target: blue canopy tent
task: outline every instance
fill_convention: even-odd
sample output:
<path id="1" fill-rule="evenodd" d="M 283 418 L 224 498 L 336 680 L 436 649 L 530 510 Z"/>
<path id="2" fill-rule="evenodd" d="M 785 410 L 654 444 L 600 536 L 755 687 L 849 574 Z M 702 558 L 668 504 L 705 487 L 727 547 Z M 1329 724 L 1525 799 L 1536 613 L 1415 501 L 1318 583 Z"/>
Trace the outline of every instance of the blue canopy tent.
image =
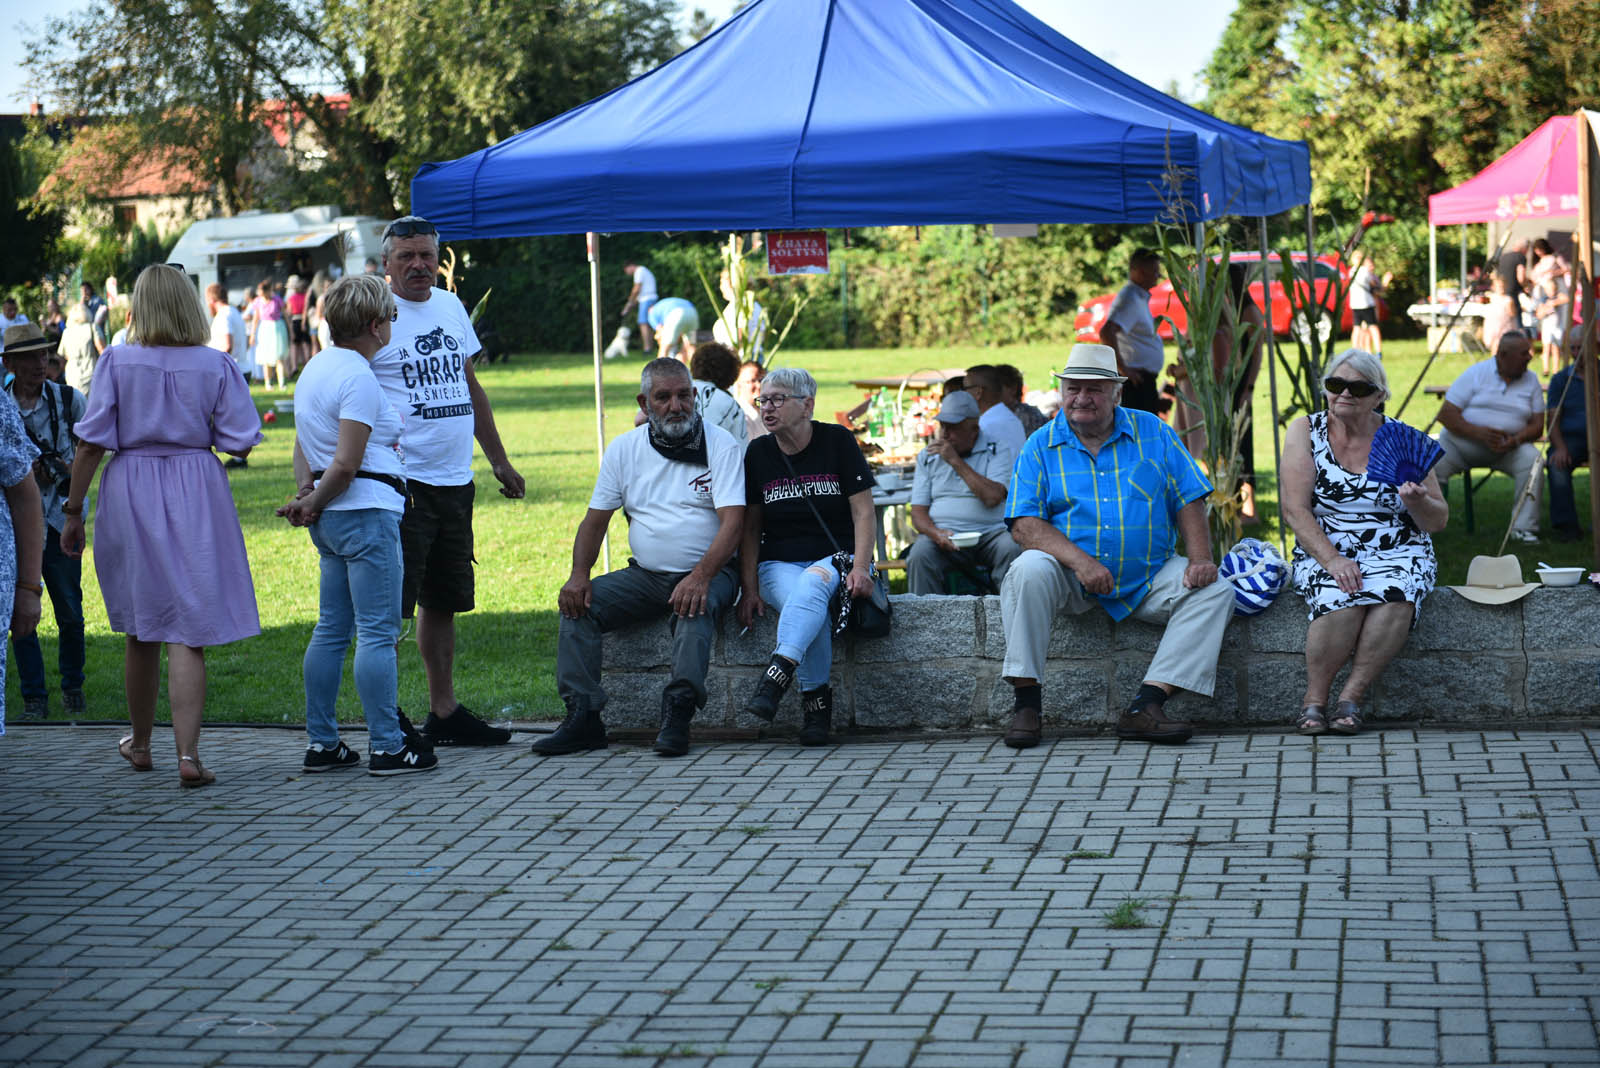
<path id="1" fill-rule="evenodd" d="M 1218 120 L 1147 87 L 1076 45 L 1008 0 L 756 0 L 691 49 L 626 85 L 516 136 L 455 161 L 424 165 L 412 183 L 413 210 L 430 218 L 448 239 L 662 230 L 732 230 L 986 222 L 1147 223 L 1163 214 L 1163 177 L 1180 171 L 1187 220 L 1276 214 L 1309 200 L 1309 153 L 1304 143 L 1276 140 Z"/>
<path id="2" fill-rule="evenodd" d="M 589 232 L 598 447 L 604 449 L 597 236 L 601 232 L 716 230 L 725 231 L 963 223 L 1149 223 L 1169 214 L 1169 179 L 1178 178 L 1183 219 L 1198 226 L 1222 215 L 1259 216 L 1265 257 L 1265 217 L 1310 201 L 1309 149 L 1223 122 L 1152 89 L 1081 48 L 1009 0 L 756 0 L 696 45 L 632 82 L 529 130 L 458 160 L 424 165 L 412 183 L 412 210 L 431 219 L 447 240 Z"/>

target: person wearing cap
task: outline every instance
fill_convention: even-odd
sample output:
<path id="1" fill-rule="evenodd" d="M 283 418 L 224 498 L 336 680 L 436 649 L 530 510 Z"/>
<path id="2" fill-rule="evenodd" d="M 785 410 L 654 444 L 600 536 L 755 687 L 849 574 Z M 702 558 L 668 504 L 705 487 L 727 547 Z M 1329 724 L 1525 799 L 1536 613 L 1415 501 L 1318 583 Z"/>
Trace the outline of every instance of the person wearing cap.
<path id="1" fill-rule="evenodd" d="M 1006 514 L 1013 538 L 1022 548 L 1000 588 L 1006 648 L 1001 675 L 1015 690 L 1015 709 L 1003 742 L 1017 750 L 1038 745 L 1041 733 L 1043 678 L 1050 635 L 1056 615 L 1064 608 L 1076 615 L 1098 603 L 1116 621 L 1132 618 L 1166 627 L 1138 692 L 1117 723 L 1119 738 L 1181 744 L 1193 734 L 1190 724 L 1166 717 L 1163 702 L 1179 688 L 1212 696 L 1223 635 L 1235 603 L 1231 585 L 1218 581 L 1204 508 L 1213 488 L 1175 433 L 1155 415 L 1119 406 L 1124 381 L 1114 352 L 1106 345 L 1076 344 L 1061 372 L 1062 406 L 1052 422 L 1029 438 L 1013 471 Z M 1189 556 L 1175 554 L 1180 533 Z"/>
<path id="2" fill-rule="evenodd" d="M 955 391 L 944 398 L 939 411 L 940 436 L 917 457 L 911 497 L 912 524 L 920 536 L 907 554 L 908 593 L 937 594 L 946 592 L 946 575 L 953 570 L 975 577 L 977 564 L 989 569 L 996 588 L 1021 550 L 1012 538 L 1005 522 L 1005 502 L 1015 456 L 1011 448 L 991 438 L 980 427 L 978 406 L 969 392 Z M 956 545 L 954 536 L 977 535 L 977 543 L 964 547 Z"/>
<path id="3" fill-rule="evenodd" d="M 1537 377 L 1530 371 L 1531 341 L 1521 330 L 1508 330 L 1501 336 L 1493 357 L 1471 365 L 1456 378 L 1445 394 L 1437 418 L 1442 428 L 1437 439 L 1445 455 L 1434 471 L 1441 488 L 1453 474 L 1483 466 L 1512 476 L 1518 501 L 1509 536 L 1518 543 L 1538 542 L 1539 502 L 1543 481 L 1533 477 L 1540 457 L 1535 443 L 1545 432 L 1546 399 Z"/>
<path id="4" fill-rule="evenodd" d="M 21 414 L 24 432 L 40 454 L 33 464 L 33 476 L 40 489 L 43 507 L 42 583 L 49 596 L 58 631 L 58 663 L 64 712 L 75 718 L 84 715 L 85 642 L 80 559 L 63 553 L 60 538 L 67 519 L 62 509 L 70 483 L 70 470 L 76 451 L 75 426 L 85 413 L 86 401 L 83 393 L 46 379 L 46 368 L 55 346 L 36 326 L 26 323 L 7 328 L 3 333 L 5 370 L 14 377 L 6 388 Z M 24 705 L 22 719 L 37 721 L 49 716 L 48 690 L 43 655 L 36 632 L 12 633 L 12 643 Z"/>
<path id="5" fill-rule="evenodd" d="M 404 420 L 402 444 L 409 493 L 401 528 L 404 567 L 402 602 L 404 618 L 417 617 L 417 643 L 427 678 L 430 709 L 422 731 L 414 731 L 405 717 L 399 717 L 408 744 L 503 745 L 510 741 L 510 731 L 486 724 L 457 700 L 453 682 L 456 614 L 475 608 L 473 541 L 473 442 L 476 437 L 506 498 L 521 499 L 525 494 L 525 481 L 510 463 L 488 399 L 474 372 L 474 360 L 482 349 L 467 311 L 457 295 L 435 286 L 439 254 L 437 229 L 426 219 L 408 215 L 387 225 L 382 240 L 383 267 L 397 306 L 389 343 L 371 359 L 371 368 Z"/>

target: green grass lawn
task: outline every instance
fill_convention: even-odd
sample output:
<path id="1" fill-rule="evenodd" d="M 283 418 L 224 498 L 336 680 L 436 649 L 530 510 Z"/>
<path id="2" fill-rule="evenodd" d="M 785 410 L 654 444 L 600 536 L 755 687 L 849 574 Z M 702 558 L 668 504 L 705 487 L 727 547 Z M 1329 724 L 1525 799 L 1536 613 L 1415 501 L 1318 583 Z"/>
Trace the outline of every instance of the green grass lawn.
<path id="1" fill-rule="evenodd" d="M 528 480 L 526 500 L 504 500 L 480 458 L 477 467 L 476 553 L 478 561 L 478 610 L 459 619 L 457 689 L 462 702 L 489 718 L 548 719 L 561 715 L 554 684 L 555 600 L 569 570 L 572 533 L 585 510 L 597 464 L 591 362 L 587 356 L 524 356 L 480 372 L 514 463 Z M 263 628 L 261 637 L 210 651 L 209 721 L 302 723 L 301 657 L 317 612 L 317 556 L 305 532 L 290 528 L 272 512 L 291 492 L 292 423 L 266 427 L 266 441 L 251 456 L 249 468 L 231 475 L 251 561 Z M 1002 348 L 789 352 L 781 361 L 807 367 L 821 383 L 817 410 L 822 419 L 861 400 L 850 379 L 988 361 L 1015 363 L 1033 386 L 1049 383 L 1049 371 L 1065 362 L 1062 345 Z M 88 636 L 87 699 L 92 719 L 122 718 L 122 637 L 109 632 L 90 557 L 84 575 Z M 1436 541 L 1442 583 L 1460 583 L 1473 554 L 1496 552 L 1510 511 L 1511 480 L 1497 475 L 1476 496 L 1478 532 L 1468 536 L 1458 513 Z M 1268 378 L 1263 372 L 1255 405 L 1255 444 L 1263 525 L 1251 533 L 1277 540 Z M 612 360 L 605 368 L 607 438 L 632 426 L 638 363 Z M 1396 392 L 1403 395 L 1426 361 L 1426 346 L 1418 341 L 1387 343 L 1386 360 Z M 1589 545 L 1546 543 L 1514 548 L 1531 580 L 1534 563 L 1588 564 Z M 400 685 L 401 706 L 420 712 L 426 709 L 424 678 L 413 642 L 402 650 Z M 1429 371 L 1426 382 L 1447 385 L 1471 358 L 1445 355 Z M 627 559 L 626 529 L 619 515 L 612 525 L 611 564 L 619 568 Z M 1429 422 L 1438 403 L 1419 394 L 1404 418 L 1418 427 Z M 47 606 L 41 632 L 54 688 L 54 623 Z M 361 721 L 352 685 L 346 682 L 339 707 L 340 720 Z M 1586 471 L 1578 474 L 1579 516 L 1587 516 L 1589 483 Z M 13 718 L 22 705 L 12 666 L 8 699 Z M 1446 494 L 1456 513 L 1461 500 L 1458 484 Z M 275 397 L 257 391 L 258 405 L 265 411 Z"/>

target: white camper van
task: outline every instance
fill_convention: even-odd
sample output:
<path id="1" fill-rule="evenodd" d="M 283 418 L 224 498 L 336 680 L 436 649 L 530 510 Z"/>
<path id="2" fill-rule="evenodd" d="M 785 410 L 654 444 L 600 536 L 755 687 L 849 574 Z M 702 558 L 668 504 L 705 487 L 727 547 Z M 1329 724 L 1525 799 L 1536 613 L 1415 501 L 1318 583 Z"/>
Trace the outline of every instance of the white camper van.
<path id="1" fill-rule="evenodd" d="M 222 284 L 235 307 L 248 298 L 262 281 L 270 278 L 281 284 L 296 273 L 308 281 L 317 270 L 327 271 L 330 277 L 362 272 L 369 257 L 381 262 L 381 237 L 388 220 L 372 216 L 340 215 L 337 206 L 318 205 L 274 213 L 248 211 L 232 217 L 217 217 L 194 223 L 177 241 L 167 263 L 181 265 L 201 291 L 214 281 Z"/>

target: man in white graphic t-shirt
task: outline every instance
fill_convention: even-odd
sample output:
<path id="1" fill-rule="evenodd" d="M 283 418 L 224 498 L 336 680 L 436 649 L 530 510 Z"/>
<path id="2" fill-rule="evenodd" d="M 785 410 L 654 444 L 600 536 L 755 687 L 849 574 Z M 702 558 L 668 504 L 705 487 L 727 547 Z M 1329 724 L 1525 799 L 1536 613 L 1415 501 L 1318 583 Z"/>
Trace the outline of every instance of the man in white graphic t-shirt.
<path id="1" fill-rule="evenodd" d="M 482 350 L 465 307 L 454 294 L 434 286 L 438 265 L 438 237 L 434 225 L 418 216 L 405 216 L 386 227 L 382 242 L 383 262 L 397 308 L 390 343 L 372 359 L 372 369 L 406 423 L 402 441 L 410 497 L 401 528 L 404 568 L 402 604 L 405 617 L 416 616 L 418 649 L 427 675 L 430 708 L 419 739 L 432 744 L 499 745 L 510 741 L 510 732 L 484 723 L 456 700 L 453 684 L 456 613 L 474 609 L 473 538 L 473 439 L 479 442 L 505 497 L 523 498 L 525 480 L 509 463 L 487 396 L 475 376 L 472 359 Z M 419 738 L 403 715 L 400 721 L 410 743 Z"/>

